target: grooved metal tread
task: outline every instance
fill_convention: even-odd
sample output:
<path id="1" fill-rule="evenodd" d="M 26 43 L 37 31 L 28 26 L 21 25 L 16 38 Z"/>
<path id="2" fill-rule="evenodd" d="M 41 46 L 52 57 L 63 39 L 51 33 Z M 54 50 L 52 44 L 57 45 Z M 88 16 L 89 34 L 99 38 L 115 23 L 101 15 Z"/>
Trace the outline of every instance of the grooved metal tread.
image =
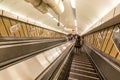
<path id="1" fill-rule="evenodd" d="M 78 53 L 80 54 L 75 53 L 73 57 L 73 58 L 70 70 L 68 80 L 100 80 L 98 75 L 95 71 L 95 70 L 92 65 L 92 64 L 88 58 L 86 54 L 87 53 Z"/>

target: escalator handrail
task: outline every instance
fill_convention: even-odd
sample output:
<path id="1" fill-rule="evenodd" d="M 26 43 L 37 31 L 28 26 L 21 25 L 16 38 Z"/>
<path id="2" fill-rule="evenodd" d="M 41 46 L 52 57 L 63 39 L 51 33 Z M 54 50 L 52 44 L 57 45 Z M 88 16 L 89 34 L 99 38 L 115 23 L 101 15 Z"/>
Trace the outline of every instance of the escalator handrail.
<path id="1" fill-rule="evenodd" d="M 68 53 L 65 57 L 61 62 L 63 63 L 60 66 L 58 66 L 58 68 L 57 67 L 55 71 L 57 71 L 55 76 L 53 76 L 53 78 L 49 80 L 57 80 L 59 78 L 60 74 L 62 72 L 63 68 L 69 57 L 71 55 L 71 53 L 74 47 L 74 45 L 70 48 L 70 50 L 68 51 Z M 54 79 L 53 79 L 54 78 Z"/>
<path id="2" fill-rule="evenodd" d="M 54 63 L 56 63 L 60 64 L 59 60 L 64 57 L 64 53 L 65 54 L 69 51 L 71 50 L 71 46 L 72 48 L 74 43 L 71 43 L 73 44 L 69 46 L 69 50 L 68 48 L 61 53 L 49 66 L 41 73 L 39 73 L 41 74 L 37 76 L 35 80 L 42 80 L 43 77 L 47 76 L 47 79 L 44 80 L 49 80 L 51 77 L 53 73 L 51 75 L 50 73 L 48 78 L 48 75 L 46 75 L 48 72 L 49 71 L 51 71 L 52 67 L 53 67 L 57 64 Z M 54 68 L 53 72 L 57 69 L 55 68 Z"/>
<path id="3" fill-rule="evenodd" d="M 55 44 L 55 45 L 44 48 L 34 52 L 27 54 L 25 54 L 25 55 L 14 58 L 10 59 L 0 63 L 0 70 L 2 70 L 8 67 L 18 63 L 25 60 L 30 58 L 41 53 L 42 52 L 50 49 L 65 43 L 66 42 L 62 42 L 62 43 Z M 53 40 L 53 42 L 54 42 L 54 41 Z M 49 43 L 50 43 L 50 42 L 49 41 Z"/>
<path id="4" fill-rule="evenodd" d="M 108 63 L 115 69 L 120 72 L 120 67 L 118 66 L 114 63 L 105 57 L 97 51 L 96 50 L 89 46 L 88 47 L 92 50 L 104 60 Z"/>

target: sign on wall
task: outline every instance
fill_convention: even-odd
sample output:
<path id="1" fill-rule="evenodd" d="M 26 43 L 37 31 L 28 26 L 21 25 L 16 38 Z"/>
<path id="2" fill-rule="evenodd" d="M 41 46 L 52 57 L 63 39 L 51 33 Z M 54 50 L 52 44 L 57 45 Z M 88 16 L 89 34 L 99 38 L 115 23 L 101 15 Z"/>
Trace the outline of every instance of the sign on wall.
<path id="1" fill-rule="evenodd" d="M 13 33 L 17 32 L 20 28 L 20 23 L 16 24 L 10 27 L 10 32 Z"/>

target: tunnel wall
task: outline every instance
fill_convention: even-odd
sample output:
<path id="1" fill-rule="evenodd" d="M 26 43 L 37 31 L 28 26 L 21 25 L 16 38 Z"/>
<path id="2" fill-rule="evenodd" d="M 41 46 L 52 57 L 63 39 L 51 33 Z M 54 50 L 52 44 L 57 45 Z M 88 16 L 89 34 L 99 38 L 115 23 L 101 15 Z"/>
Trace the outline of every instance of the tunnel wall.
<path id="1" fill-rule="evenodd" d="M 86 50 L 88 54 L 91 58 L 95 64 L 96 68 L 98 69 L 102 76 L 103 76 L 104 80 L 119 80 L 120 78 L 119 76 L 120 72 L 120 5 L 117 6 L 113 9 L 106 15 L 102 18 L 97 23 L 90 27 L 92 28 L 88 31 L 88 32 L 83 35 L 84 37 L 85 44 Z"/>
<path id="2" fill-rule="evenodd" d="M 34 23 L 27 20 L 23 19 L 20 17 L 14 15 L 2 10 L 0 10 L 0 36 L 7 37 L 32 37 L 47 38 L 60 38 L 65 37 L 65 34 L 55 31 L 48 29 L 42 27 L 44 26 L 40 26 Z"/>
<path id="3" fill-rule="evenodd" d="M 117 27 L 118 31 L 120 28 L 119 24 L 116 25 L 114 25 L 108 28 L 100 30 L 85 36 L 85 43 L 88 45 L 90 45 L 99 50 L 100 50 L 105 53 L 109 55 L 118 60 L 120 60 L 120 53 L 115 43 L 114 42 L 113 36 L 115 36 L 116 31 L 115 33 Z"/>
<path id="4" fill-rule="evenodd" d="M 119 4 L 109 12 L 99 20 L 93 25 L 90 27 L 89 31 L 95 28 L 100 26 L 101 24 L 105 23 L 111 19 L 119 15 L 120 15 L 120 4 Z"/>

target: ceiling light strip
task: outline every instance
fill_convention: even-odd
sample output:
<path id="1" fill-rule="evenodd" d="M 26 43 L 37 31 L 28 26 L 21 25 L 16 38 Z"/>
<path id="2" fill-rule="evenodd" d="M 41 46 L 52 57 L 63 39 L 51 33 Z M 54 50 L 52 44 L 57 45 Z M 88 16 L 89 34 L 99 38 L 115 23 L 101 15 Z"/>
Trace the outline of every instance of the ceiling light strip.
<path id="1" fill-rule="evenodd" d="M 75 29 L 77 35 L 78 32 L 77 22 L 76 15 L 76 11 L 75 0 L 71 0 L 71 4 L 73 13 L 74 19 Z"/>
<path id="2" fill-rule="evenodd" d="M 76 8 L 75 4 L 75 0 L 71 0 L 71 4 L 72 8 Z"/>
<path id="3" fill-rule="evenodd" d="M 52 19 L 58 23 L 59 22 L 55 17 L 54 18 L 52 14 L 48 13 L 47 14 L 48 16 L 52 18 Z M 63 28 L 65 26 L 60 22 L 60 24 Z"/>

